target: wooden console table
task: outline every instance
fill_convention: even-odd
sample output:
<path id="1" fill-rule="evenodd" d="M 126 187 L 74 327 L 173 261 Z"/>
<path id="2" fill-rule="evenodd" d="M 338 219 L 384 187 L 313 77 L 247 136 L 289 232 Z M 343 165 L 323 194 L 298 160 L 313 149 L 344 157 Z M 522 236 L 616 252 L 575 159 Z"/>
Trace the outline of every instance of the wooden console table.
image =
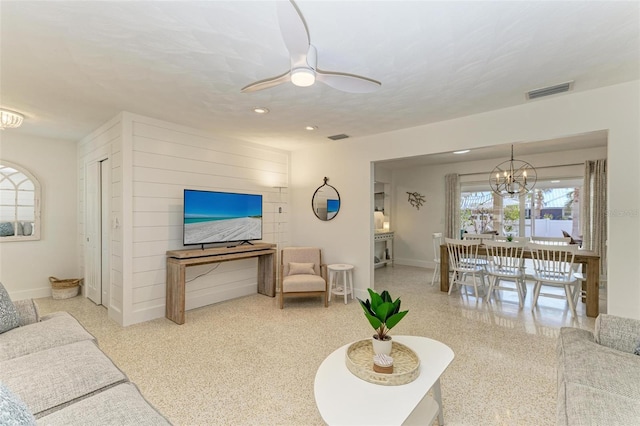
<path id="1" fill-rule="evenodd" d="M 251 245 L 245 245 L 229 247 L 167 251 L 166 290 L 166 317 L 179 325 L 185 323 L 185 284 L 186 270 L 187 266 L 201 265 L 256 257 L 258 258 L 257 287 L 258 293 L 273 297 L 275 296 L 276 245 L 267 243 L 255 243 Z"/>

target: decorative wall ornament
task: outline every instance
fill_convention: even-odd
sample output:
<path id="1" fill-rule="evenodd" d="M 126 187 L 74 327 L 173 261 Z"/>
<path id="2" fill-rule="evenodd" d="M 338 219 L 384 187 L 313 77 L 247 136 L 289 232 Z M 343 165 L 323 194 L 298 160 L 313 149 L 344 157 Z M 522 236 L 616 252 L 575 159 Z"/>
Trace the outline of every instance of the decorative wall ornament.
<path id="1" fill-rule="evenodd" d="M 408 202 L 412 205 L 410 206 L 416 207 L 417 210 L 421 209 L 420 208 L 424 203 L 426 199 L 423 195 L 417 192 L 406 192 L 408 195 Z"/>

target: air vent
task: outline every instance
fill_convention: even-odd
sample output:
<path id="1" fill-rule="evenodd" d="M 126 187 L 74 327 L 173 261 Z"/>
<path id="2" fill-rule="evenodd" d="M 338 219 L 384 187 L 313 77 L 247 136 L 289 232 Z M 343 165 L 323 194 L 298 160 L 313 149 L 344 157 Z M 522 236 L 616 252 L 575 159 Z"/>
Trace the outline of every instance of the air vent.
<path id="1" fill-rule="evenodd" d="M 553 95 L 560 93 L 566 92 L 572 89 L 574 81 L 567 82 L 556 85 L 538 89 L 532 90 L 526 93 L 526 99 L 530 100 L 542 97 Z"/>
<path id="2" fill-rule="evenodd" d="M 337 134 L 339 135 L 328 136 L 329 139 L 334 140 L 339 140 L 349 138 L 349 136 L 345 134 Z"/>

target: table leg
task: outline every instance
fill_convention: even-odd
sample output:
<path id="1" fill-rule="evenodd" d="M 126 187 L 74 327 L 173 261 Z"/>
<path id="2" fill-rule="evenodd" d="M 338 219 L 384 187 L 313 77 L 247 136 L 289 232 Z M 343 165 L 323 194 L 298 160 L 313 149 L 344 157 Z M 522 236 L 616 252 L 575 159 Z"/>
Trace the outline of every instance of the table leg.
<path id="1" fill-rule="evenodd" d="M 437 380 L 432 388 L 434 396 L 434 398 L 437 403 L 439 407 L 438 420 L 440 426 L 444 425 L 443 409 L 440 383 L 440 379 L 438 377 L 438 380 Z"/>
<path id="2" fill-rule="evenodd" d="M 342 272 L 343 287 L 344 299 L 344 303 L 347 304 L 348 294 L 348 287 L 347 276 L 347 272 L 346 270 Z"/>
<path id="3" fill-rule="evenodd" d="M 586 290 L 587 294 L 586 307 L 586 313 L 588 317 L 597 317 L 599 313 L 599 291 L 600 269 L 600 258 L 590 258 L 587 260 L 586 281 Z"/>
<path id="4" fill-rule="evenodd" d="M 165 312 L 165 317 L 178 324 L 184 324 L 185 320 L 185 279 L 186 269 L 184 265 L 180 265 L 173 262 L 167 261 L 166 303 Z"/>
<path id="5" fill-rule="evenodd" d="M 333 285 L 335 273 L 331 270 L 328 271 L 329 279 L 329 290 L 328 301 L 331 301 L 331 297 L 333 290 Z"/>
<path id="6" fill-rule="evenodd" d="M 440 267 L 440 290 L 444 292 L 449 292 L 449 262 L 448 258 L 449 256 L 448 251 L 446 245 L 442 245 L 440 248 L 440 260 L 441 258 Z"/>
<path id="7" fill-rule="evenodd" d="M 352 296 L 352 300 L 353 302 L 355 295 L 354 297 L 353 279 L 353 270 L 351 269 L 347 272 L 348 274 L 349 281 L 351 296 Z"/>

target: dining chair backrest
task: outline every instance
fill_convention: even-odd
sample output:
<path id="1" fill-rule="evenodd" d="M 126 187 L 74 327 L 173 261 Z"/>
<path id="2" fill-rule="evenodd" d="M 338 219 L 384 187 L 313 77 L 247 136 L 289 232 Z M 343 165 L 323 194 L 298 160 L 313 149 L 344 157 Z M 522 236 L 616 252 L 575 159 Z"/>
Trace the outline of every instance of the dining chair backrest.
<path id="1" fill-rule="evenodd" d="M 575 254 L 579 248 L 575 245 L 554 245 L 546 244 L 530 243 L 526 246 L 531 252 L 534 265 L 534 269 L 538 275 L 554 280 L 569 280 L 573 273 L 573 267 Z"/>
<path id="2" fill-rule="evenodd" d="M 454 270 L 468 269 L 471 265 L 475 265 L 475 261 L 478 257 L 478 249 L 481 244 L 481 240 L 461 240 L 445 238 L 445 242 L 447 246 L 451 268 Z"/>
<path id="3" fill-rule="evenodd" d="M 434 262 L 438 263 L 441 259 L 440 254 L 440 246 L 442 245 L 443 241 L 443 233 L 433 233 L 432 235 L 434 254 Z"/>
<path id="4" fill-rule="evenodd" d="M 527 243 L 530 241 L 529 237 L 524 237 L 512 236 L 510 241 L 507 236 L 496 236 L 493 241 L 510 242 L 523 243 Z"/>
<path id="5" fill-rule="evenodd" d="M 569 245 L 571 238 L 559 237 L 550 237 L 530 236 L 530 242 L 537 244 L 558 245 Z"/>
<path id="6" fill-rule="evenodd" d="M 478 234 L 464 233 L 463 235 L 462 233 L 463 240 L 478 240 L 489 239 L 493 239 L 495 235 L 493 234 Z"/>
<path id="7" fill-rule="evenodd" d="M 510 242 L 486 240 L 485 239 L 484 244 L 487 250 L 487 260 L 492 268 L 518 269 L 523 267 L 523 257 L 526 246 L 526 244 L 522 242 Z"/>

